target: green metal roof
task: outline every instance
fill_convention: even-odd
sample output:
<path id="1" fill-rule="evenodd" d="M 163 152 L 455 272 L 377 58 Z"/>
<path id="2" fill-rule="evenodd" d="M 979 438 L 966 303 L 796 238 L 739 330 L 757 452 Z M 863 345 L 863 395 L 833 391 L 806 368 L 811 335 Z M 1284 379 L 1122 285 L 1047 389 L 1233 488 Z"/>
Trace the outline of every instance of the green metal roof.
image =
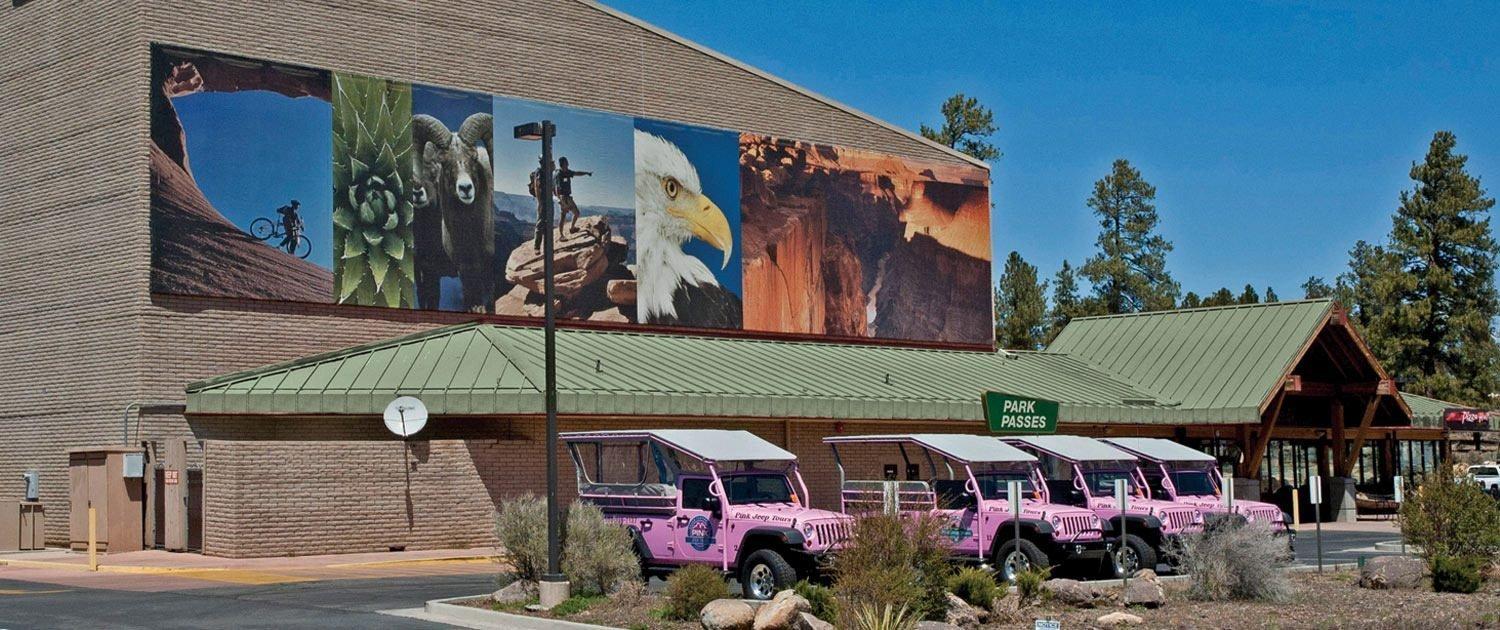
<path id="1" fill-rule="evenodd" d="M 1153 393 L 1108 374 L 1076 358 L 1054 353 L 961 351 L 561 329 L 557 335 L 560 413 L 642 416 L 706 416 L 764 418 L 982 420 L 981 392 L 989 390 L 1059 401 L 1061 422 L 1201 422 L 1201 414 L 1158 403 Z M 542 332 L 539 328 L 462 324 L 196 382 L 188 386 L 189 414 L 379 414 L 397 394 L 420 397 L 434 414 L 495 415 L 542 413 Z"/>
<path id="2" fill-rule="evenodd" d="M 1262 304 L 1205 308 L 1073 319 L 1046 351 L 1071 355 L 1186 409 L 1197 410 L 1200 421 L 1259 422 L 1261 408 L 1330 315 L 1333 308 L 1332 300 L 1308 300 Z"/>
<path id="3" fill-rule="evenodd" d="M 1405 400 L 1412 413 L 1412 426 L 1418 427 L 1439 428 L 1444 428 L 1443 416 L 1446 409 L 1466 409 L 1470 406 L 1441 400 L 1410 393 L 1403 392 L 1399 395 Z"/>

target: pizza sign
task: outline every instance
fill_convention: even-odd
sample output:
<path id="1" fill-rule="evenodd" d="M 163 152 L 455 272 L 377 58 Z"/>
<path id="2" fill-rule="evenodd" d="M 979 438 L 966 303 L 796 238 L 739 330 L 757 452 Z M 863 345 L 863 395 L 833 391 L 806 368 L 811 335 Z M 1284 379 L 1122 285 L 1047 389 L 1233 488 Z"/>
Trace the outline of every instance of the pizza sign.
<path id="1" fill-rule="evenodd" d="M 1488 411 L 1476 409 L 1450 408 L 1443 412 L 1444 425 L 1448 430 L 1465 431 L 1489 430 L 1490 426 L 1490 416 Z"/>

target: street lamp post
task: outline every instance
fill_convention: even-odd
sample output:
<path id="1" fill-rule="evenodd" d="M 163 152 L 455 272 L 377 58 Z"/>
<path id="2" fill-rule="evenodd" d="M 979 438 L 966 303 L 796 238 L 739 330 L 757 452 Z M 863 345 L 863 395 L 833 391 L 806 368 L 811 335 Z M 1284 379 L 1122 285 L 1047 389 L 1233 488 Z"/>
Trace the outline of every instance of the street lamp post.
<path id="1" fill-rule="evenodd" d="M 569 585 L 561 570 L 560 561 L 561 522 L 557 494 L 558 463 L 557 458 L 557 407 L 554 288 L 554 239 L 552 225 L 554 177 L 552 153 L 552 140 L 556 132 L 554 124 L 549 120 L 518 125 L 514 129 L 514 138 L 525 140 L 541 140 L 542 150 L 539 164 L 541 176 L 538 188 L 540 206 L 537 227 L 543 236 L 545 393 L 546 431 L 545 445 L 546 455 L 548 538 L 548 565 L 539 587 L 540 604 L 545 608 L 550 608 L 569 598 Z"/>

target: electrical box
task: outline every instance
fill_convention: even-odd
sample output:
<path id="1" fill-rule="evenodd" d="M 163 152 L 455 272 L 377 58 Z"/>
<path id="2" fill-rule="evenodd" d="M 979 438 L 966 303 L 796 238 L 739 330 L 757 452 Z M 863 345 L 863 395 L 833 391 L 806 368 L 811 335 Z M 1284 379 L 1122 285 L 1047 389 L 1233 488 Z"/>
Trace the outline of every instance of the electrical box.
<path id="1" fill-rule="evenodd" d="M 143 478 L 144 474 L 144 453 L 125 453 L 123 461 L 123 472 L 122 476 L 126 478 Z"/>
<path id="2" fill-rule="evenodd" d="M 23 472 L 24 497 L 26 501 L 34 502 L 39 500 L 39 473 L 35 470 Z"/>

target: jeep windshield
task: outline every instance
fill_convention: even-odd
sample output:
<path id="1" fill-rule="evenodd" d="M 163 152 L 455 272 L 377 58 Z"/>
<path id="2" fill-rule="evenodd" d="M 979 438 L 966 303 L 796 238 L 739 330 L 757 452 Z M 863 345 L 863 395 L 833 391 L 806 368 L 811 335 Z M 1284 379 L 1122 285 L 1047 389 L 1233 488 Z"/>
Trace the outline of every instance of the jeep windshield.
<path id="1" fill-rule="evenodd" d="M 1008 500 L 1008 481 L 1021 481 L 1021 491 L 1023 496 L 1030 495 L 1033 491 L 1033 483 L 1029 475 L 1023 472 L 997 472 L 993 473 L 976 473 L 975 478 L 985 499 L 990 500 Z"/>
<path id="2" fill-rule="evenodd" d="M 755 474 L 740 474 L 723 477 L 722 481 L 730 504 L 783 503 L 794 503 L 794 493 L 785 475 L 774 473 L 757 473 Z"/>
<path id="3" fill-rule="evenodd" d="M 1101 470 L 1084 472 L 1084 478 L 1089 490 L 1090 495 L 1098 497 L 1114 497 L 1114 482 L 1118 479 L 1126 479 L 1133 493 L 1138 489 L 1131 472 L 1122 470 Z"/>
<path id="4" fill-rule="evenodd" d="M 1177 494 L 1191 496 L 1207 496 L 1217 494 L 1217 489 L 1208 470 L 1178 470 L 1171 472 L 1171 479 Z"/>

